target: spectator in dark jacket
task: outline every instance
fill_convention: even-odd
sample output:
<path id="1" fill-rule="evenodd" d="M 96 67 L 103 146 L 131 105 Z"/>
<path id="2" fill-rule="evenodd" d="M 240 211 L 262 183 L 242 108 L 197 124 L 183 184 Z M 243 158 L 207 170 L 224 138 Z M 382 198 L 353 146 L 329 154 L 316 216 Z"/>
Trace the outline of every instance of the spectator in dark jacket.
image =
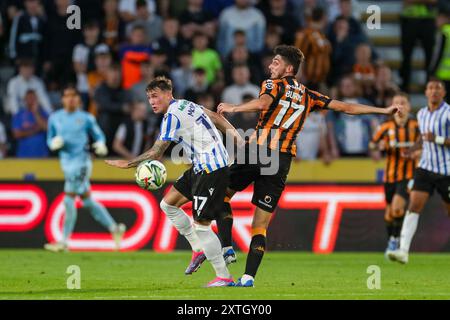
<path id="1" fill-rule="evenodd" d="M 167 56 L 167 65 L 172 68 L 178 65 L 177 57 L 183 49 L 186 49 L 190 47 L 189 43 L 183 39 L 179 33 L 179 23 L 177 19 L 171 18 L 166 18 L 163 23 L 163 36 L 153 43 L 152 46 L 154 50 L 160 50 L 164 52 Z"/>
<path id="2" fill-rule="evenodd" d="M 126 117 L 124 121 L 119 126 L 114 137 L 113 148 L 114 152 L 125 159 L 132 159 L 141 154 L 149 145 L 149 141 L 151 133 L 149 130 L 150 128 L 147 120 L 148 108 L 146 103 L 138 102 L 132 105 L 130 117 Z"/>
<path id="3" fill-rule="evenodd" d="M 95 70 L 95 54 L 96 50 L 109 50 L 106 44 L 100 43 L 100 29 L 99 24 L 95 21 L 89 21 L 83 25 L 83 41 L 77 44 L 74 48 L 72 57 L 71 57 L 76 76 L 77 89 L 81 94 L 84 106 L 86 107 L 90 104 L 89 95 L 88 73 Z"/>
<path id="4" fill-rule="evenodd" d="M 46 34 L 45 57 L 45 66 L 46 78 L 58 84 L 62 87 L 69 82 L 72 83 L 75 81 L 75 75 L 73 69 L 67 61 L 71 61 L 72 55 L 72 51 L 76 43 L 81 40 L 81 32 L 76 29 L 71 30 L 66 27 L 67 15 L 66 11 L 71 2 L 70 0 L 54 0 L 56 8 L 56 10 L 47 16 L 48 27 Z"/>
<path id="5" fill-rule="evenodd" d="M 76 1 L 71 1 L 73 2 L 80 7 L 83 16 L 83 20 L 88 21 L 90 21 L 94 19 L 97 19 L 102 16 L 103 12 L 102 8 L 102 4 L 105 0 L 74 0 Z"/>
<path id="6" fill-rule="evenodd" d="M 123 119 L 129 112 L 131 98 L 128 92 L 121 88 L 121 76 L 120 67 L 117 65 L 112 65 L 108 70 L 106 74 L 106 80 L 96 90 L 94 94 L 94 99 L 96 103 L 98 112 L 98 122 L 105 134 L 107 142 L 108 149 L 112 150 L 112 142 L 116 131 Z"/>
<path id="7" fill-rule="evenodd" d="M 126 23 L 121 19 L 119 15 L 118 4 L 118 0 L 104 0 L 103 5 L 103 10 L 104 14 L 102 18 L 101 24 L 103 33 L 103 37 L 106 44 L 116 53 L 119 49 L 119 44 L 124 41 L 125 35 L 125 29 Z"/>
<path id="8" fill-rule="evenodd" d="M 337 17 L 346 19 L 349 25 L 350 40 L 356 45 L 363 42 L 367 42 L 367 36 L 364 31 L 361 25 L 361 22 L 353 16 L 352 0 L 339 0 L 339 4 L 341 15 Z"/>
<path id="9" fill-rule="evenodd" d="M 334 23 L 333 28 L 334 33 L 329 37 L 332 46 L 331 65 L 332 67 L 329 76 L 329 80 L 330 84 L 334 84 L 345 74 L 351 72 L 353 65 L 355 61 L 354 56 L 355 48 L 355 43 L 351 41 L 350 37 L 349 28 L 349 23 L 345 18 L 341 17 L 336 19 Z"/>
<path id="10" fill-rule="evenodd" d="M 295 32 L 300 26 L 297 20 L 292 11 L 289 11 L 289 6 L 287 0 L 268 0 L 269 5 L 267 7 L 261 6 L 261 9 L 266 18 L 268 28 L 270 27 L 275 28 L 277 33 L 281 34 L 282 43 L 287 44 L 293 44 L 295 36 Z"/>
<path id="11" fill-rule="evenodd" d="M 190 40 L 192 39 L 195 33 L 200 32 L 205 34 L 211 39 L 215 37 L 217 27 L 212 14 L 207 11 L 203 9 L 203 0 L 188 0 L 188 5 L 186 9 L 180 15 L 179 19 L 181 27 L 181 33 L 184 38 Z"/>
<path id="12" fill-rule="evenodd" d="M 11 59 L 26 58 L 32 59 L 39 72 L 41 69 L 44 57 L 44 43 L 47 25 L 42 16 L 42 8 L 39 0 L 24 0 L 25 12 L 19 14 L 15 17 L 11 28 L 9 49 L 10 57 Z"/>
<path id="13" fill-rule="evenodd" d="M 259 85 L 263 81 L 264 73 L 264 69 L 261 64 L 260 59 L 257 55 L 250 53 L 246 47 L 241 45 L 233 48 L 224 64 L 223 71 L 224 69 L 225 82 L 228 86 L 233 82 L 232 75 L 232 70 L 235 65 L 245 64 L 249 66 L 251 77 L 251 82 Z"/>

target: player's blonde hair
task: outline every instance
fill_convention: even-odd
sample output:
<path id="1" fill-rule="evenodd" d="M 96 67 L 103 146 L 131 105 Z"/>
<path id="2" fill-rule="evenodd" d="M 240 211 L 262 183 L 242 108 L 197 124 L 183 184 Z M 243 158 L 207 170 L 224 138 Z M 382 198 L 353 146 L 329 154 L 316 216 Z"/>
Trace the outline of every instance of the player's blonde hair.
<path id="1" fill-rule="evenodd" d="M 172 81 L 164 76 L 159 76 L 154 79 L 147 85 L 146 90 L 147 93 L 154 90 L 159 88 L 162 91 L 169 91 L 171 92 L 173 88 Z"/>

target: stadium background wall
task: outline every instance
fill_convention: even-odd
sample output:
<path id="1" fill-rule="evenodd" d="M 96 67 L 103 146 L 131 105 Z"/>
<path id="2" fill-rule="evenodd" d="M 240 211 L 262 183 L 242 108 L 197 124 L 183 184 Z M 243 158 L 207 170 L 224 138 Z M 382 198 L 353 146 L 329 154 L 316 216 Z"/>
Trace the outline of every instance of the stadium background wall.
<path id="1" fill-rule="evenodd" d="M 334 251 L 383 251 L 386 243 L 386 233 L 383 219 L 384 209 L 384 196 L 381 182 L 383 162 L 375 162 L 368 160 L 340 160 L 327 167 L 319 162 L 302 162 L 293 164 L 288 180 L 288 185 L 283 195 L 268 232 L 268 250 L 291 250 L 312 251 L 318 253 L 330 253 Z M 62 199 L 63 177 L 56 160 L 29 160 L 1 160 L 0 177 L 0 248 L 26 248 L 41 247 L 44 243 L 58 238 L 61 234 L 63 210 Z M 169 174 L 167 186 L 153 193 L 141 190 L 133 182 L 133 170 L 113 170 L 100 161 L 94 161 L 93 196 L 106 205 L 115 219 L 126 224 L 128 228 L 123 244 L 123 250 L 151 249 L 162 252 L 169 252 L 176 249 L 188 249 L 188 243 L 178 235 L 159 208 L 159 203 L 165 191 L 186 167 L 165 162 Z M 450 252 L 450 223 L 438 195 L 433 195 L 422 216 L 411 250 L 429 252 Z M 84 209 L 80 209 L 77 224 L 70 245 L 72 250 L 112 250 L 113 244 L 110 236 Z M 249 248 L 251 219 L 254 207 L 250 204 L 252 189 L 248 188 L 234 198 L 232 204 L 235 216 L 233 238 L 237 247 L 245 252 Z M 185 209 L 190 215 L 190 206 Z"/>

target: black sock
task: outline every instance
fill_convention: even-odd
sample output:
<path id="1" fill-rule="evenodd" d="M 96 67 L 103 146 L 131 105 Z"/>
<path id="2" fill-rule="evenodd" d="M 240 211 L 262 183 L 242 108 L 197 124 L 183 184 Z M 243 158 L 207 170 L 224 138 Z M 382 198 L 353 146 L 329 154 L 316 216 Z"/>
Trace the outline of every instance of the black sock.
<path id="1" fill-rule="evenodd" d="M 397 218 L 394 219 L 393 224 L 393 236 L 396 238 L 400 237 L 402 224 L 403 224 L 403 220 L 404 216 Z"/>
<path id="2" fill-rule="evenodd" d="M 222 247 L 227 247 L 232 246 L 232 230 L 233 220 L 231 208 L 230 204 L 228 202 L 224 202 L 224 209 L 223 216 L 219 219 L 216 221 L 218 229 L 219 237 L 221 241 Z"/>
<path id="3" fill-rule="evenodd" d="M 252 237 L 248 254 L 246 264 L 245 274 L 255 277 L 256 274 L 263 257 L 265 251 L 266 245 L 266 237 L 261 234 L 257 234 Z"/>
<path id="4" fill-rule="evenodd" d="M 387 222 L 389 221 L 384 221 L 386 222 L 386 226 L 388 237 L 389 238 L 394 235 L 394 229 L 395 229 L 393 221 Z"/>

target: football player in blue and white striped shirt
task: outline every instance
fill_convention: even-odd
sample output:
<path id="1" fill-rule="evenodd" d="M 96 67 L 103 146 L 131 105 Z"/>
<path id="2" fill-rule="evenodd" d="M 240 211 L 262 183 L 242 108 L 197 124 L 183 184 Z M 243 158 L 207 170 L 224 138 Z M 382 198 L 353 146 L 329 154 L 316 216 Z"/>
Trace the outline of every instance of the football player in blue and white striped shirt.
<path id="1" fill-rule="evenodd" d="M 147 95 L 150 103 L 155 113 L 164 113 L 164 119 L 161 125 L 161 131 L 158 139 L 150 150 L 132 160 L 107 160 L 108 164 L 121 168 L 130 168 L 138 166 L 142 161 L 153 159 L 159 159 L 172 142 L 179 143 L 192 161 L 192 168 L 186 171 L 175 183 L 160 203 L 161 208 L 176 228 L 189 242 L 193 251 L 191 262 L 184 274 L 191 274 L 197 270 L 206 258 L 212 265 L 216 272 L 216 278 L 207 285 L 208 287 L 225 286 L 233 286 L 234 282 L 229 272 L 222 254 L 222 248 L 220 240 L 212 230 L 210 225 L 212 220 L 216 220 L 221 216 L 224 197 L 229 179 L 229 167 L 230 159 L 217 129 L 225 133 L 232 134 L 235 142 L 243 146 L 244 142 L 237 131 L 225 118 L 194 103 L 186 100 L 174 100 L 172 93 L 172 82 L 164 77 L 157 77 L 147 87 Z M 180 207 L 189 201 L 193 201 L 193 212 L 194 224 Z"/>
<path id="2" fill-rule="evenodd" d="M 420 143 L 422 150 L 420 161 L 414 175 L 414 183 L 410 197 L 409 207 L 404 220 L 400 238 L 400 248 L 388 254 L 391 259 L 403 263 L 407 263 L 410 246 L 413 237 L 417 228 L 419 217 L 427 201 L 432 193 L 436 189 L 445 203 L 450 217 L 450 105 L 444 101 L 446 93 L 444 84 L 438 80 L 430 80 L 427 84 L 425 93 L 428 100 L 428 105 L 418 111 L 417 118 L 422 139 Z M 415 148 L 408 153 L 413 154 Z"/>

